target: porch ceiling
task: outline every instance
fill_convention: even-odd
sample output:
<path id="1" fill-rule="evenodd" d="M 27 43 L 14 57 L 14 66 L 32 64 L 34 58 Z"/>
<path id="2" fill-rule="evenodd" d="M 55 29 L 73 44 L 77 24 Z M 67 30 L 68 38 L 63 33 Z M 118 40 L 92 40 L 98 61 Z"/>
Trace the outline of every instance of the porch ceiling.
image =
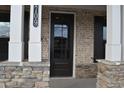
<path id="1" fill-rule="evenodd" d="M 51 7 L 59 7 L 72 8 L 77 8 L 86 9 L 95 10 L 99 10 L 106 11 L 106 5 L 48 5 Z"/>
<path id="2" fill-rule="evenodd" d="M 58 7 L 71 8 L 77 8 L 86 9 L 95 10 L 106 11 L 106 5 L 49 5 L 47 6 L 54 7 Z M 10 10 L 10 6 L 8 5 L 9 6 L 5 5 L 1 5 L 0 8 L 0 10 Z M 26 6 L 26 10 L 29 11 L 29 6 Z"/>

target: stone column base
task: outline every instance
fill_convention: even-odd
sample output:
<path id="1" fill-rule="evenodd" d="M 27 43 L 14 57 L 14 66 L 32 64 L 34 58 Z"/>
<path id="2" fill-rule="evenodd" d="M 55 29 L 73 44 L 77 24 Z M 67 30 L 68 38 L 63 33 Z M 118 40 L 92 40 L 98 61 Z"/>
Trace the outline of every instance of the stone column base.
<path id="1" fill-rule="evenodd" d="M 50 74 L 49 66 L 50 66 L 48 62 L 23 62 L 20 66 L 19 62 L 5 62 L 0 64 L 0 88 L 44 88 L 49 87 L 49 72 Z"/>
<path id="2" fill-rule="evenodd" d="M 97 60 L 99 61 L 98 66 L 97 81 L 97 88 L 123 88 L 124 86 L 124 63 L 122 62 L 116 62 L 112 61 L 114 62 L 110 61 L 102 60 Z"/>

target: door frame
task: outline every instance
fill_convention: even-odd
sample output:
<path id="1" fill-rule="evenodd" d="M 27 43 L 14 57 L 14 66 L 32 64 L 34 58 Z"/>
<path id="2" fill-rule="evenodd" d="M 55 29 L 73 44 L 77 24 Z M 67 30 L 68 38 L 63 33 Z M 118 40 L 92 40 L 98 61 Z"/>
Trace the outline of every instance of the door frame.
<path id="1" fill-rule="evenodd" d="M 50 49 L 51 45 L 50 47 L 51 42 L 50 37 L 51 39 L 51 14 L 54 13 L 67 14 L 73 14 L 74 16 L 74 29 L 73 34 L 74 32 L 73 39 L 73 60 L 72 64 L 73 62 L 72 71 L 72 78 L 75 78 L 76 65 L 75 61 L 76 63 L 76 13 L 74 12 L 60 11 L 49 11 L 49 22 L 48 20 L 49 24 L 49 42 L 48 40 L 49 44 L 49 51 L 48 58 L 49 56 L 48 60 L 50 63 Z M 60 76 L 60 78 L 61 78 L 61 77 Z"/>

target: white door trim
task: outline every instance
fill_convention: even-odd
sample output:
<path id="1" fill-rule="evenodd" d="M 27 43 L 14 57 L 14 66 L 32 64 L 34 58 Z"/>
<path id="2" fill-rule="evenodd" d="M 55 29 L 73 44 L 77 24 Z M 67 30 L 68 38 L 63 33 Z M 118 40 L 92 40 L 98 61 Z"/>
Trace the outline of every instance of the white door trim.
<path id="1" fill-rule="evenodd" d="M 50 63 L 50 44 L 51 42 L 50 41 L 51 35 L 50 31 L 51 33 L 51 13 L 56 13 L 69 14 L 73 14 L 74 16 L 74 30 L 73 43 L 73 73 L 72 77 L 75 78 L 75 76 L 76 72 L 75 74 L 76 68 L 76 62 L 75 64 L 76 60 L 76 57 L 75 59 L 76 53 L 76 13 L 74 12 L 58 11 L 49 11 L 49 56 L 48 54 L 49 58 L 49 59 L 48 59 Z"/>

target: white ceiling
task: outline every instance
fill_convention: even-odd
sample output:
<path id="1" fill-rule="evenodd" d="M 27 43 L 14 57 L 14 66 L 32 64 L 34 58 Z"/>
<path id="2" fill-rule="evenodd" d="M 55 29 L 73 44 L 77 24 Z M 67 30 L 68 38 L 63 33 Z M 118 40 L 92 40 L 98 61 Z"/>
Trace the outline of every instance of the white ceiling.
<path id="1" fill-rule="evenodd" d="M 79 8 L 84 9 L 97 10 L 101 10 L 106 11 L 106 5 L 50 5 L 48 6 L 55 7 L 59 7 L 72 8 Z"/>

